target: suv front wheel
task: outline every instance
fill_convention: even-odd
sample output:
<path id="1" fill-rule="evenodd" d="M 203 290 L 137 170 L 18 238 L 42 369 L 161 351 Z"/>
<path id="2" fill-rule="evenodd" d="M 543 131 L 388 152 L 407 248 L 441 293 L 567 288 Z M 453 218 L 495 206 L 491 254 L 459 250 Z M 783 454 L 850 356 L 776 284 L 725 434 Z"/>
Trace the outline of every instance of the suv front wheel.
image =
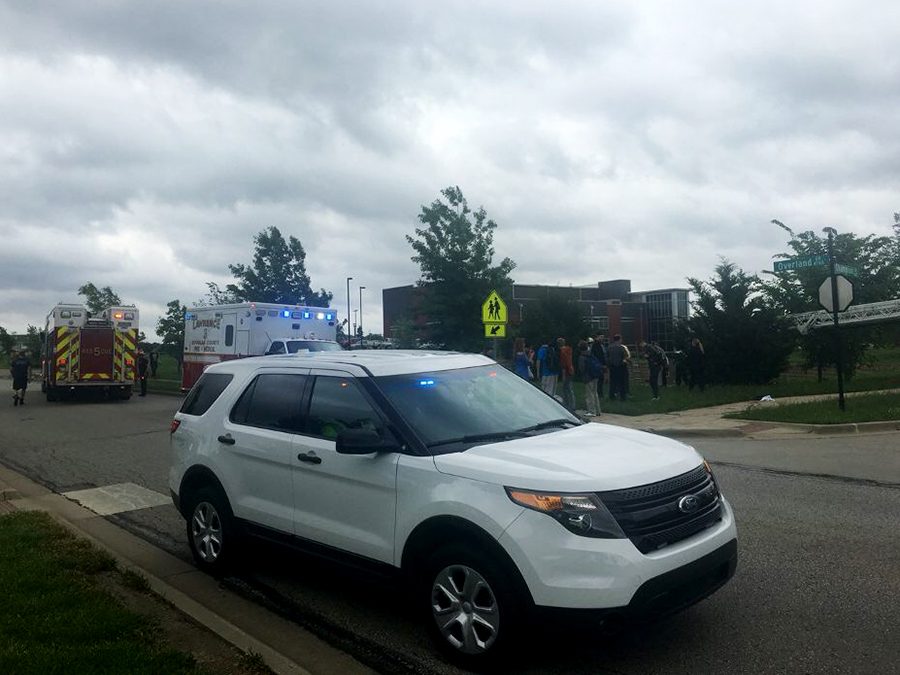
<path id="1" fill-rule="evenodd" d="M 236 556 L 237 538 L 233 518 L 227 501 L 219 491 L 210 487 L 203 487 L 189 497 L 187 525 L 187 539 L 197 566 L 206 572 L 217 575 L 222 573 L 232 566 Z"/>
<path id="2" fill-rule="evenodd" d="M 473 547 L 453 544 L 439 549 L 428 558 L 418 590 L 420 607 L 427 601 L 427 616 L 423 617 L 435 642 L 449 658 L 462 666 L 472 668 L 495 663 L 500 656 L 508 656 L 508 648 L 515 643 L 522 628 L 527 605 L 513 580 L 518 572 L 506 569 L 503 564 Z"/>

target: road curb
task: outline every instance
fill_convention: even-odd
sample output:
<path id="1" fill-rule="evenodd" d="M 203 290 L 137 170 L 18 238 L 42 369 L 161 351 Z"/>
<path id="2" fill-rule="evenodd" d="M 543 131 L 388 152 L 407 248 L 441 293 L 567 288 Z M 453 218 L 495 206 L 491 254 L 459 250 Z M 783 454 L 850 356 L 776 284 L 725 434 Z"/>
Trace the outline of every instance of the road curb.
<path id="1" fill-rule="evenodd" d="M 653 428 L 645 427 L 638 430 L 658 435 L 675 438 L 736 438 L 746 436 L 745 432 L 738 428 L 696 428 L 692 429 L 686 428 Z"/>

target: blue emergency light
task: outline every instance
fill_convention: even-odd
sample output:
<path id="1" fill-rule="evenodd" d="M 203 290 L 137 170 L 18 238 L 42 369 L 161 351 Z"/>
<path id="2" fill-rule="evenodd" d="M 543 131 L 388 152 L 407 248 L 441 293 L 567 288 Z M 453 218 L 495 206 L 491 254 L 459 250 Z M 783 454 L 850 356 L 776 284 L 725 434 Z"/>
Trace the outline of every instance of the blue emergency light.
<path id="1" fill-rule="evenodd" d="M 292 313 L 288 310 L 282 310 L 281 314 L 283 318 L 290 318 L 291 314 Z"/>

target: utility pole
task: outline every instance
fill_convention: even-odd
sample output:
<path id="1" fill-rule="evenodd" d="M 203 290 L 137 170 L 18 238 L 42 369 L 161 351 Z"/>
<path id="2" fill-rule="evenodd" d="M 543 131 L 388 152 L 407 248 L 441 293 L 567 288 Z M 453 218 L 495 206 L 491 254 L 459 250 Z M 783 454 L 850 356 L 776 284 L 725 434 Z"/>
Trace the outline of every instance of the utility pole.
<path id="1" fill-rule="evenodd" d="M 828 233 L 827 250 L 829 262 L 832 302 L 832 306 L 836 359 L 839 401 L 839 407 L 841 411 L 845 410 L 843 375 L 843 354 L 842 341 L 839 328 L 839 312 L 838 293 L 833 246 L 833 239 L 837 233 L 835 229 L 830 227 L 825 227 L 822 231 Z"/>
<path id="2" fill-rule="evenodd" d="M 352 348 L 350 340 L 350 329 L 351 311 L 350 288 L 350 282 L 354 277 L 346 277 L 347 291 L 347 318 L 346 318 L 348 338 L 347 347 L 348 350 Z"/>
<path id="3" fill-rule="evenodd" d="M 363 315 L 362 304 L 362 291 L 367 287 L 363 286 L 359 286 L 359 302 L 358 306 L 359 310 L 359 331 L 360 347 L 364 347 Z"/>

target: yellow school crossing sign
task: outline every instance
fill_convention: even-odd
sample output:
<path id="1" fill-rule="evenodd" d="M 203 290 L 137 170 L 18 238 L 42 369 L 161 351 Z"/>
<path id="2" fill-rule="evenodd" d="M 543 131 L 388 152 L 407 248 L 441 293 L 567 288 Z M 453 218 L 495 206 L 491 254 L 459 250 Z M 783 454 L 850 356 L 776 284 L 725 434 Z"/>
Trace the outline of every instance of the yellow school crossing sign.
<path id="1" fill-rule="evenodd" d="M 485 333 L 485 337 L 502 338 L 506 336 L 506 324 L 508 320 L 508 316 L 507 305 L 495 290 L 492 290 L 482 305 L 482 321 L 484 325 Z"/>

